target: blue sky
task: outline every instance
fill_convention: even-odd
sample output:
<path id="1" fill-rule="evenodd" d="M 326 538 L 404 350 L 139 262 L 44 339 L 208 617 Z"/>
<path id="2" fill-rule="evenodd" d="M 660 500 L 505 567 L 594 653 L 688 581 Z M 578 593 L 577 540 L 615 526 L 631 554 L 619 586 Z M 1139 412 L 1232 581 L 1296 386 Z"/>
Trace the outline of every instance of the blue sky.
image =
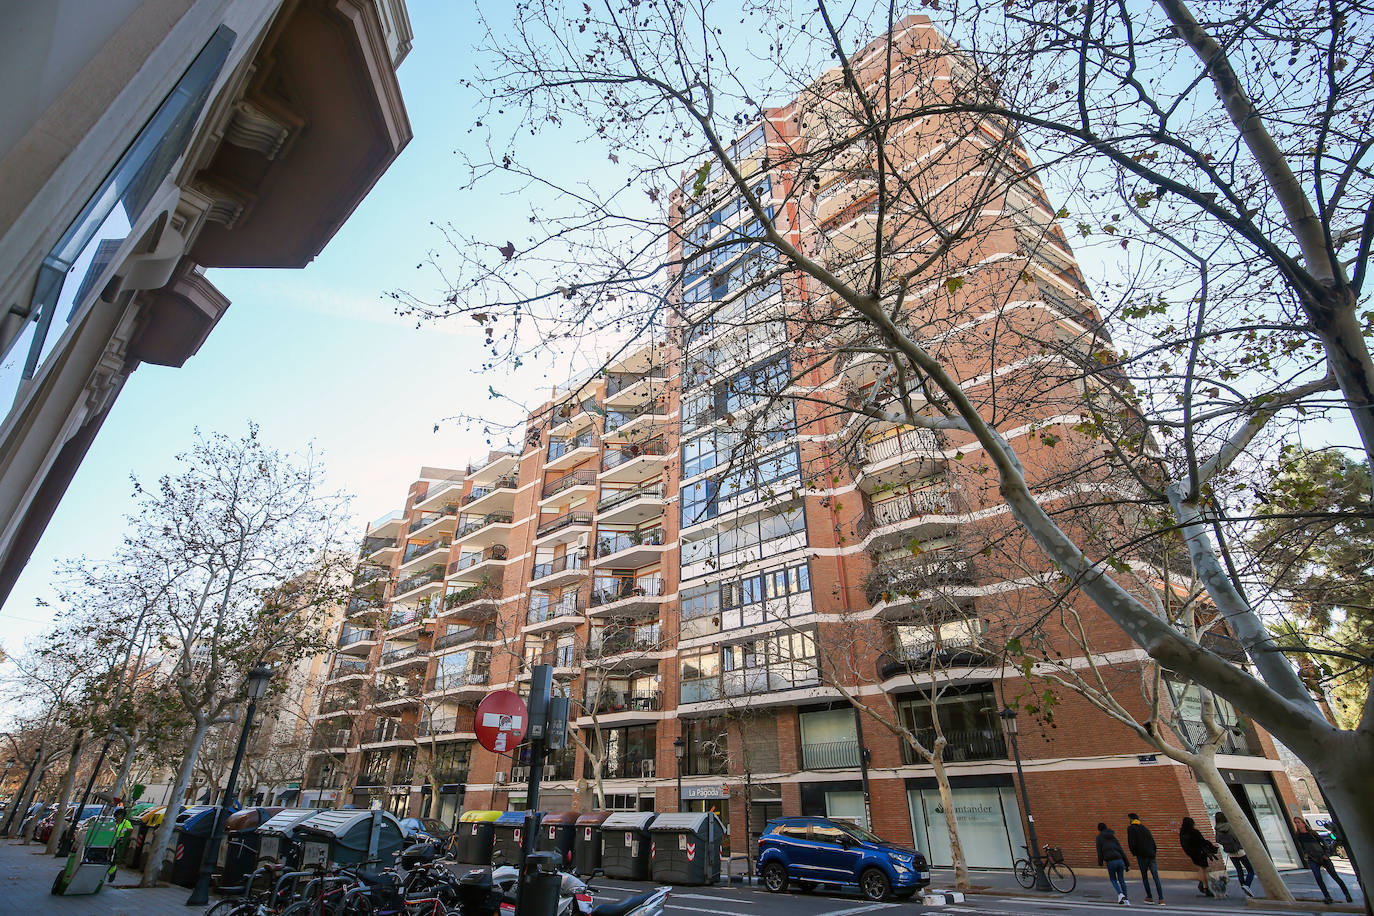
<path id="1" fill-rule="evenodd" d="M 310 443 L 324 453 L 331 485 L 354 493 L 353 511 L 360 526 L 399 505 L 421 465 L 462 467 L 487 451 L 483 435 L 454 423 L 435 424 L 459 409 L 488 408 L 487 379 L 472 372 L 481 355 L 477 329 L 416 325 L 395 315 L 382 294 L 393 288 L 424 290 L 434 276 L 415 267 L 440 240 L 430 221 L 487 219 L 496 245 L 518 236 L 519 226 L 498 221 L 518 207 L 458 191 L 461 177 L 453 150 L 470 140 L 471 100 L 459 86 L 468 57 L 464 43 L 474 39 L 470 5 L 434 0 L 409 0 L 415 44 L 399 73 L 415 137 L 319 258 L 303 271 L 214 271 L 211 278 L 233 303 L 198 354 L 180 369 L 143 365 L 131 377 L 0 615 L 0 644 L 12 652 L 51 621 L 52 610 L 37 603 L 50 593 L 55 561 L 71 556 L 105 557 L 117 546 L 132 504 L 129 474 L 150 480 L 173 467 L 173 456 L 190 445 L 196 428 L 239 434 L 250 420 L 260 423 L 265 440 L 282 449 L 299 449 Z M 517 396 L 529 397 L 558 376 L 532 368 L 522 379 L 504 381 Z"/>

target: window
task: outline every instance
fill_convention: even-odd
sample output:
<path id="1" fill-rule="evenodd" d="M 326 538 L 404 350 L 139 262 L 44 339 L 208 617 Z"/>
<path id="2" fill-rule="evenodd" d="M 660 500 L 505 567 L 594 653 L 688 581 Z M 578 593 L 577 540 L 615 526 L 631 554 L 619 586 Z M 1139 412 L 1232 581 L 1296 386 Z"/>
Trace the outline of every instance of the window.
<path id="1" fill-rule="evenodd" d="M 844 845 L 847 833 L 838 826 L 817 823 L 812 825 L 811 839 L 816 842 L 837 846 Z"/>
<path id="2" fill-rule="evenodd" d="M 683 760 L 683 774 L 695 776 L 706 775 L 726 775 L 729 756 L 728 723 L 723 718 L 684 718 L 684 741 L 686 745 Z"/>
<path id="3" fill-rule="evenodd" d="M 715 614 L 719 611 L 721 587 L 715 583 L 683 589 L 680 594 L 681 615 L 685 620 Z"/>
<path id="4" fill-rule="evenodd" d="M 951 688 L 936 697 L 933 713 L 938 716 L 941 729 L 947 741 L 945 759 L 950 761 L 1000 759 L 1006 757 L 1005 741 L 997 712 L 1000 707 L 990 685 L 980 685 L 964 689 Z M 919 693 L 898 701 L 898 712 L 902 722 L 927 748 L 934 739 L 934 722 L 931 703 L 926 694 Z M 903 760 L 908 763 L 922 762 L 911 748 L 903 743 Z"/>

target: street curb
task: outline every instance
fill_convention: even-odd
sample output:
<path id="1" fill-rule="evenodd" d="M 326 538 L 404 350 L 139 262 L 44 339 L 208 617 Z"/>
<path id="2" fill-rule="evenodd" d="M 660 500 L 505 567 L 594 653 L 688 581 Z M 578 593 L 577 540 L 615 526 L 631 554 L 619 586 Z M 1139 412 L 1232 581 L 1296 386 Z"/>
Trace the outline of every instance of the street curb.
<path id="1" fill-rule="evenodd" d="M 1364 908 L 1358 904 L 1341 902 L 1328 905 L 1319 900 L 1298 899 L 1291 903 L 1252 898 L 1247 898 L 1244 903 L 1247 909 L 1262 912 L 1290 912 L 1296 908 L 1300 909 L 1311 908 L 1312 912 L 1327 913 L 1331 912 L 1352 913 L 1365 913 Z M 1048 894 L 1009 890 L 1005 891 L 990 889 L 970 890 L 968 894 L 980 896 L 1046 900 L 1051 898 Z M 1070 899 L 1073 895 L 1054 895 L 1059 898 Z M 1208 899 L 1199 895 L 1198 900 Z"/>
<path id="2" fill-rule="evenodd" d="M 935 907 L 953 904 L 965 903 L 965 893 L 957 891 L 926 890 L 923 894 L 921 900 L 922 905 Z"/>

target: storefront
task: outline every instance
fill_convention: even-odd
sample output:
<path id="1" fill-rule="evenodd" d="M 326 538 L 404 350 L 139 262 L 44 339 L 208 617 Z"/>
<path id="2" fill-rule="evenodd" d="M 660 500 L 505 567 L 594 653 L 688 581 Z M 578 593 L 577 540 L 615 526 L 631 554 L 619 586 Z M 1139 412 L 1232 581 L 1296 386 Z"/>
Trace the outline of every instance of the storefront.
<path id="1" fill-rule="evenodd" d="M 1246 812 L 1278 868 L 1302 868 L 1302 862 L 1292 835 L 1289 817 L 1268 773 L 1263 771 L 1221 770 L 1238 804 Z M 1215 825 L 1215 815 L 1219 808 L 1212 792 L 1206 785 L 1198 785 L 1210 819 Z M 1203 832 L 1210 836 L 1210 829 Z"/>
<path id="2" fill-rule="evenodd" d="M 968 866 L 978 868 L 1011 868 L 1015 859 L 1025 855 L 1023 824 L 1010 777 L 988 777 L 971 777 L 953 780 L 952 791 L 960 839 Z M 952 866 L 952 855 L 944 807 L 934 779 L 909 779 L 907 795 L 915 843 L 934 867 Z"/>

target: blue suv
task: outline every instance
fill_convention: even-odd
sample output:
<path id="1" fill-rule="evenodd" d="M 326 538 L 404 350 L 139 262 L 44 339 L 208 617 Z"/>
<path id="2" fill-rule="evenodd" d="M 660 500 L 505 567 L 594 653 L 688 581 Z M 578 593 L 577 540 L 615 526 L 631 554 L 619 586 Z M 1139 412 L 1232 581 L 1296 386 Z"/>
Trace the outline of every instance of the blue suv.
<path id="1" fill-rule="evenodd" d="M 891 895 L 901 898 L 909 897 L 930 884 L 930 872 L 926 859 L 920 852 L 884 841 L 868 831 L 851 823 L 820 817 L 786 817 L 769 820 L 759 841 L 757 868 L 765 888 L 777 894 L 786 890 L 790 880 L 806 891 L 821 885 L 855 885 L 866 899 L 880 901 Z"/>

